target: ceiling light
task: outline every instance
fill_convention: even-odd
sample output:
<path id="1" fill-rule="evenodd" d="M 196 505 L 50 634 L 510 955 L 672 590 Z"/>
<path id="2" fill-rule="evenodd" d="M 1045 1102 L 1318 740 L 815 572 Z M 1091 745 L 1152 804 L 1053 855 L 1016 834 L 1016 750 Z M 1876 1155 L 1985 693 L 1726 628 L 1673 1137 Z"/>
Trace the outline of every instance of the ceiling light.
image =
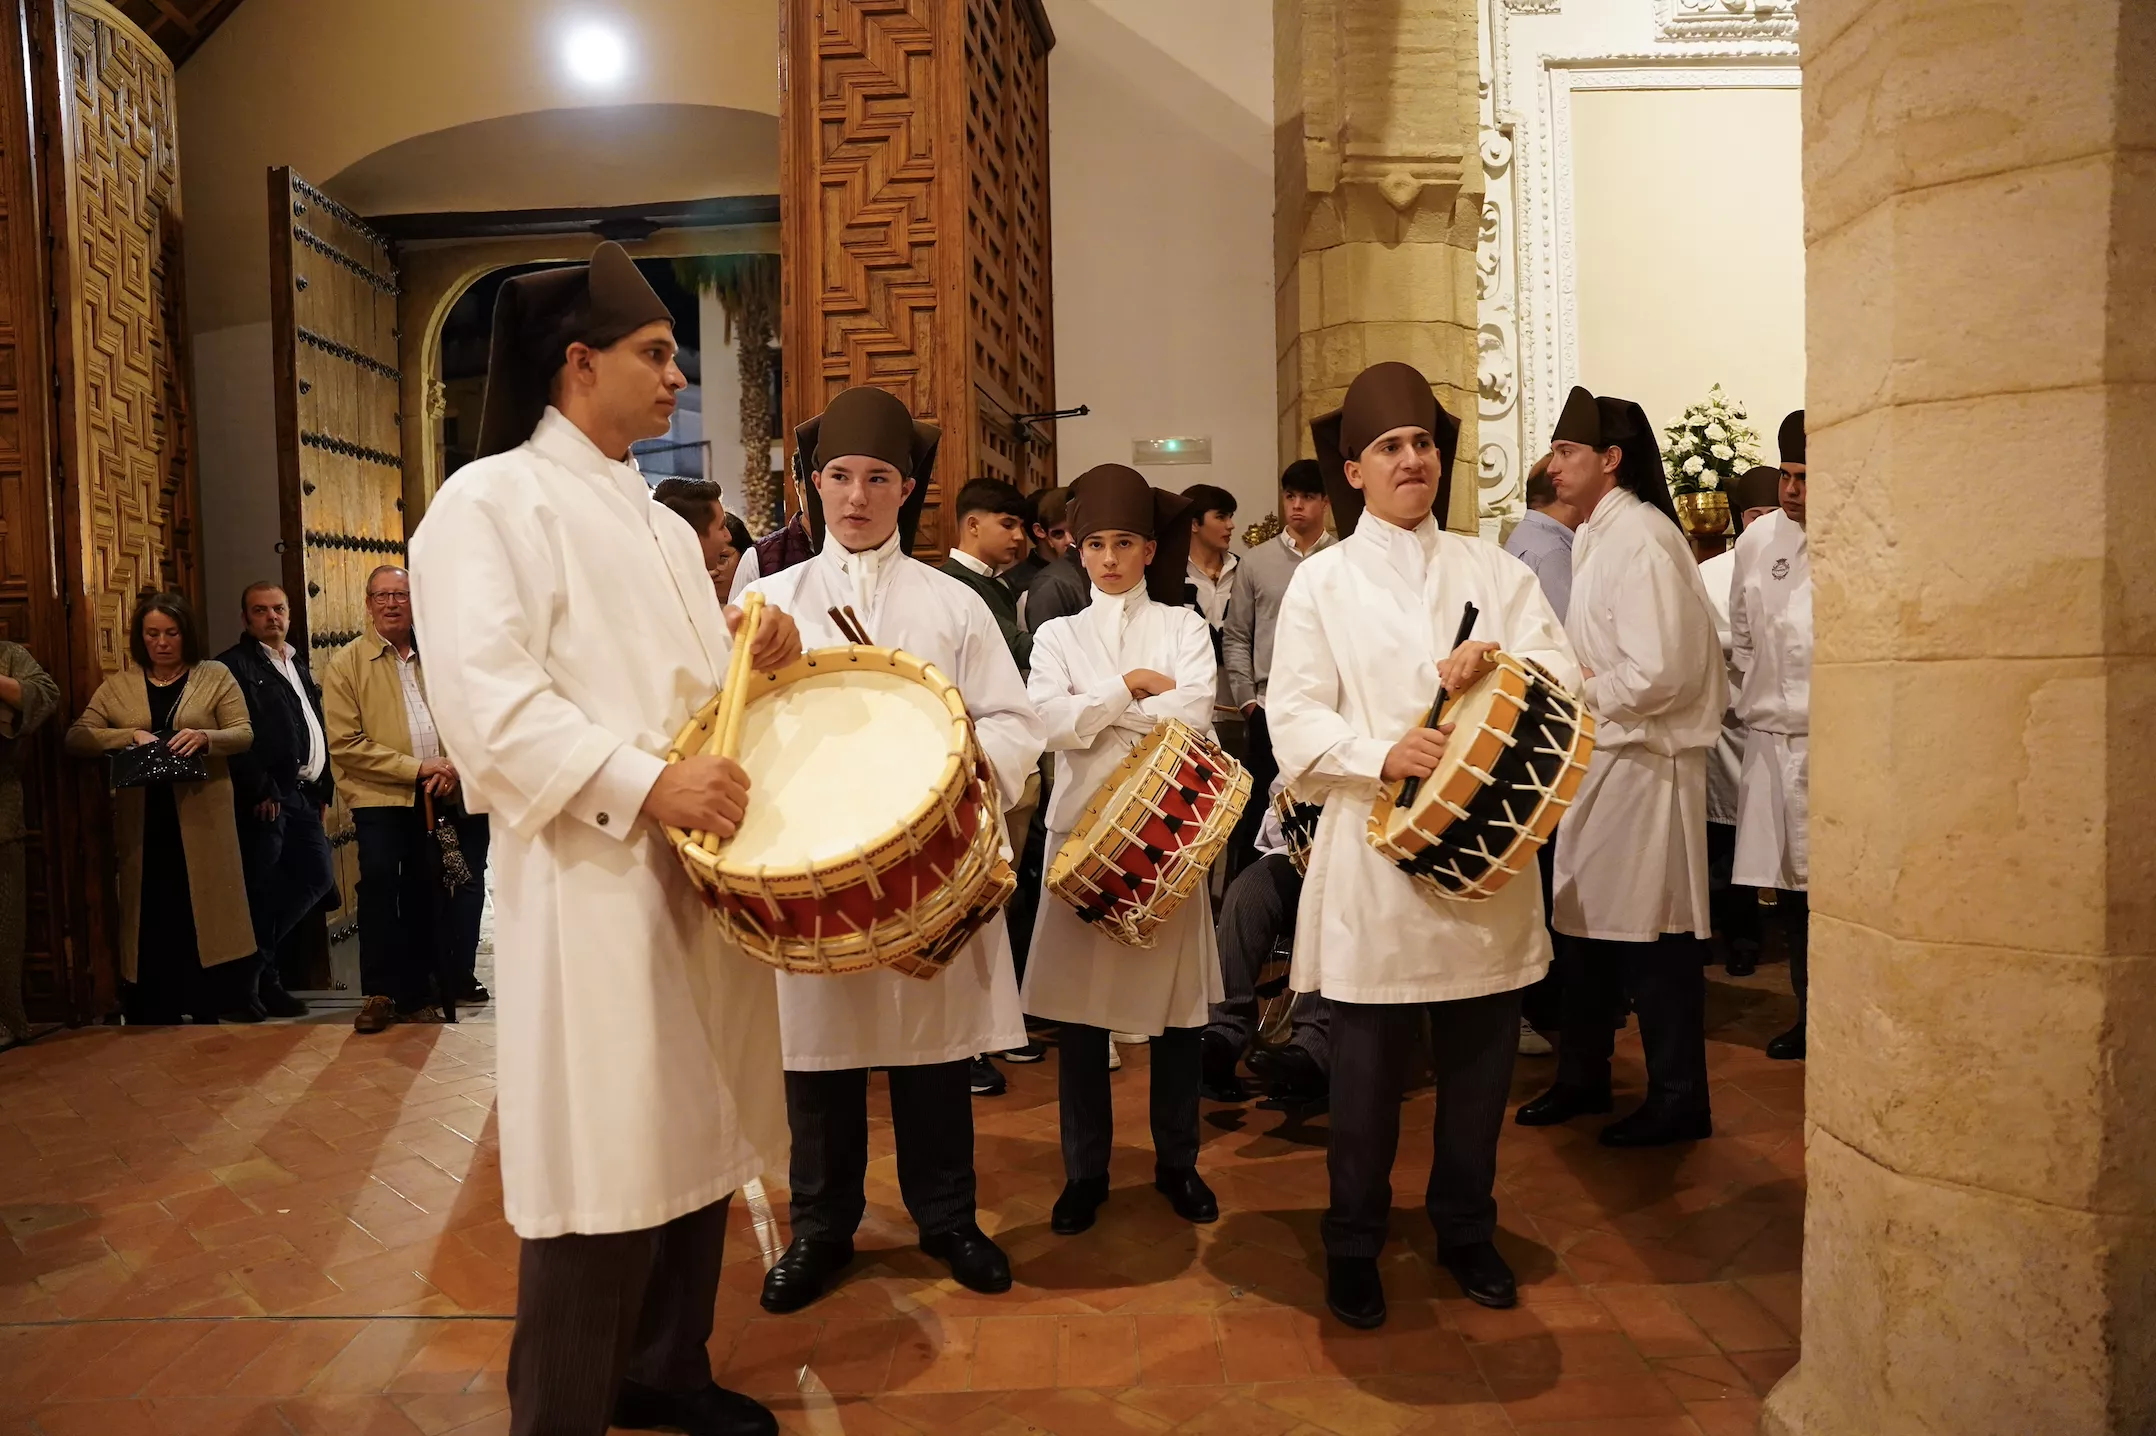
<path id="1" fill-rule="evenodd" d="M 575 26 L 565 34 L 562 49 L 563 62 L 570 76 L 580 83 L 593 86 L 609 85 L 621 79 L 627 71 L 629 58 L 627 44 L 619 32 L 607 26 L 587 23 Z"/>

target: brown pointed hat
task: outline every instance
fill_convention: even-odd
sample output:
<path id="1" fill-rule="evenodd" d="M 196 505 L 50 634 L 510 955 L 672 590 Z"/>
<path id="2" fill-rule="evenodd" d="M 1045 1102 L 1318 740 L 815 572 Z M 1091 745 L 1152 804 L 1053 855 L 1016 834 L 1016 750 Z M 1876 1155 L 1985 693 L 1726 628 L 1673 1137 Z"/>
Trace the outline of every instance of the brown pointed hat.
<path id="1" fill-rule="evenodd" d="M 903 401 L 886 389 L 859 385 L 834 396 L 822 413 L 795 429 L 795 471 L 814 547 L 820 550 L 826 529 L 821 501 L 814 475 L 834 459 L 850 456 L 866 456 L 886 462 L 915 483 L 901 507 L 898 525 L 902 550 L 912 551 L 940 441 L 940 428 L 914 420 Z"/>
<path id="2" fill-rule="evenodd" d="M 514 277 L 502 284 L 495 303 L 487 378 L 482 405 L 477 458 L 514 449 L 530 438 L 547 406 L 554 376 L 565 363 L 567 347 L 574 342 L 605 349 L 654 321 L 672 324 L 672 315 L 621 245 L 610 241 L 599 244 L 588 264 L 548 269 Z"/>
<path id="3" fill-rule="evenodd" d="M 1336 529 L 1343 539 L 1352 533 L 1365 505 L 1362 491 L 1347 481 L 1345 462 L 1358 459 L 1371 443 L 1392 430 L 1409 426 L 1430 431 L 1439 450 L 1440 466 L 1433 512 L 1442 528 L 1449 512 L 1452 472 L 1457 450 L 1460 425 L 1440 404 L 1426 376 L 1408 364 L 1388 361 L 1368 367 L 1350 384 L 1341 408 L 1313 419 L 1311 429 L 1317 462 L 1322 469 Z"/>
<path id="4" fill-rule="evenodd" d="M 1140 472 L 1120 464 L 1102 464 L 1083 473 L 1071 486 L 1066 520 L 1071 541 L 1081 547 L 1086 536 L 1106 530 L 1121 530 L 1154 540 L 1157 552 L 1145 570 L 1148 595 L 1163 604 L 1182 605 L 1188 595 L 1188 558 L 1192 525 L 1197 516 L 1193 503 L 1182 495 L 1152 486 Z"/>
<path id="5" fill-rule="evenodd" d="M 1754 509 L 1778 507 L 1781 471 L 1777 466 L 1761 464 L 1746 470 L 1734 479 L 1728 495 L 1733 532 L 1741 533 L 1744 527 L 1744 515 Z"/>
<path id="6" fill-rule="evenodd" d="M 1674 522 L 1678 522 L 1661 455 L 1658 434 L 1642 407 L 1635 401 L 1607 396 L 1597 396 L 1582 387 L 1573 386 L 1551 436 L 1551 443 L 1573 442 L 1599 450 L 1621 449 L 1617 482 Z"/>

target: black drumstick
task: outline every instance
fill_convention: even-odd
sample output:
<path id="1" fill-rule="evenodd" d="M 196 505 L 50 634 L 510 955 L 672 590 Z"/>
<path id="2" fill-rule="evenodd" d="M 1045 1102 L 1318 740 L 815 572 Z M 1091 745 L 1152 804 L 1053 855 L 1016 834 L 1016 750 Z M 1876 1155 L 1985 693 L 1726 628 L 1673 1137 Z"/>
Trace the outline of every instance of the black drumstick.
<path id="1" fill-rule="evenodd" d="M 1463 614 L 1452 649 L 1448 650 L 1447 656 L 1468 640 L 1479 616 L 1476 607 L 1471 602 L 1464 605 Z M 1396 803 L 1396 807 L 1411 808 L 1419 791 L 1421 779 L 1412 776 L 1404 780 Z M 1434 728 L 1438 725 L 1445 696 L 1444 686 L 1441 680 L 1438 693 L 1421 727 Z"/>

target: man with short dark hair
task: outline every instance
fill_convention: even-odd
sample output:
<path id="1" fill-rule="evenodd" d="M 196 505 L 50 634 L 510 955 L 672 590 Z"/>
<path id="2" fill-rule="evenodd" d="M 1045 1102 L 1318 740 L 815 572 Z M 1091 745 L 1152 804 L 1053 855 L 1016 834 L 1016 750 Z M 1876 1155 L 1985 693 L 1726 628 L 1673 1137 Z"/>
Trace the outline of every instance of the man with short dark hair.
<path id="1" fill-rule="evenodd" d="M 1046 555 L 1046 560 L 1034 574 L 1021 598 L 1019 614 L 1029 633 L 1038 633 L 1047 622 L 1082 611 L 1089 604 L 1092 590 L 1075 545 L 1070 542 L 1067 525 L 1067 487 L 1044 494 L 1038 502 L 1033 528 L 1036 556 Z"/>
<path id="2" fill-rule="evenodd" d="M 1183 490 L 1183 497 L 1192 501 L 1194 515 L 1187 572 L 1194 605 L 1208 622 L 1217 666 L 1224 656 L 1224 629 L 1240 561 L 1232 548 L 1237 504 L 1233 494 L 1216 484 L 1200 483 Z M 1243 726 L 1239 709 L 1232 699 L 1230 683 L 1223 666 L 1218 675 L 1214 718 L 1218 738 L 1230 753 L 1240 758 L 1243 751 Z"/>
<path id="3" fill-rule="evenodd" d="M 463 813 L 459 800 L 460 776 L 441 746 L 428 701 L 423 667 L 414 632 L 409 574 L 397 565 L 382 565 L 368 575 L 365 592 L 370 628 L 330 658 L 324 673 L 325 714 L 339 785 L 354 820 L 360 867 L 358 903 L 362 1006 L 353 1023 L 356 1033 L 377 1034 L 400 1020 L 426 1020 L 437 1002 L 476 1003 L 490 998 L 474 971 L 483 906 L 489 829 L 484 815 Z M 448 806 L 473 881 L 445 901 L 431 890 L 424 850 L 424 799 Z M 440 956 L 445 939 L 451 946 L 446 976 Z"/>
<path id="4" fill-rule="evenodd" d="M 1056 487 L 1045 487 L 1026 496 L 1026 530 L 1028 537 L 1028 551 L 1003 577 L 1016 598 L 1021 600 L 1035 575 L 1070 545 L 1064 523 L 1066 490 Z"/>
<path id="5" fill-rule="evenodd" d="M 940 570 L 973 588 L 985 601 L 1022 675 L 1029 670 L 1033 638 L 1019 626 L 1015 597 L 1001 576 L 1026 553 L 1028 504 L 1011 484 L 992 478 L 976 478 L 962 487 L 951 509 L 956 531 L 954 544 Z"/>
<path id="6" fill-rule="evenodd" d="M 276 962 L 277 947 L 334 887 L 334 868 L 322 821 L 332 790 L 320 694 L 303 655 L 287 643 L 290 619 L 288 595 L 277 585 L 264 581 L 250 584 L 240 597 L 245 633 L 217 659 L 231 670 L 245 697 L 256 739 L 249 749 L 230 758 L 230 767 L 249 910 L 259 948 L 251 963 L 236 966 L 242 988 L 232 999 L 238 1012 L 294 1017 L 306 1014 L 307 1005 L 285 990 Z"/>
<path id="7" fill-rule="evenodd" d="M 1326 530 L 1329 507 L 1323 472 L 1315 459 L 1297 459 L 1280 476 L 1282 529 L 1273 539 L 1248 551 L 1240 562 L 1222 633 L 1222 664 L 1230 699 L 1244 720 L 1244 763 L 1251 773 L 1254 794 L 1266 792 L 1277 775 L 1265 706 L 1277 616 L 1290 580 L 1303 561 L 1334 542 Z M 1266 806 L 1255 801 L 1246 807 L 1227 848 L 1230 878 L 1254 857 L 1253 843 Z"/>
<path id="8" fill-rule="evenodd" d="M 1558 497 L 1553 480 L 1548 476 L 1552 457 L 1546 453 L 1531 469 L 1525 489 L 1526 514 L 1505 541 L 1504 548 L 1532 569 L 1561 622 L 1567 614 L 1572 583 L 1573 535 L 1580 521 L 1577 511 Z"/>

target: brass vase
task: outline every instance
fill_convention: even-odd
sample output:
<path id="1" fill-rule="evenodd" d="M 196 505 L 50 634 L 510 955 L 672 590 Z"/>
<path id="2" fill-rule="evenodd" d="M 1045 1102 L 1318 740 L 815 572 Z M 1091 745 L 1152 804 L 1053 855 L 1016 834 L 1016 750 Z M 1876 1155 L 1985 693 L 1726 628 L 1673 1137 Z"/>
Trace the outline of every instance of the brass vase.
<path id="1" fill-rule="evenodd" d="M 1691 535 L 1710 536 L 1728 531 L 1730 519 L 1729 499 L 1725 493 L 1716 491 L 1679 492 L 1673 496 L 1677 514 L 1684 529 Z"/>

